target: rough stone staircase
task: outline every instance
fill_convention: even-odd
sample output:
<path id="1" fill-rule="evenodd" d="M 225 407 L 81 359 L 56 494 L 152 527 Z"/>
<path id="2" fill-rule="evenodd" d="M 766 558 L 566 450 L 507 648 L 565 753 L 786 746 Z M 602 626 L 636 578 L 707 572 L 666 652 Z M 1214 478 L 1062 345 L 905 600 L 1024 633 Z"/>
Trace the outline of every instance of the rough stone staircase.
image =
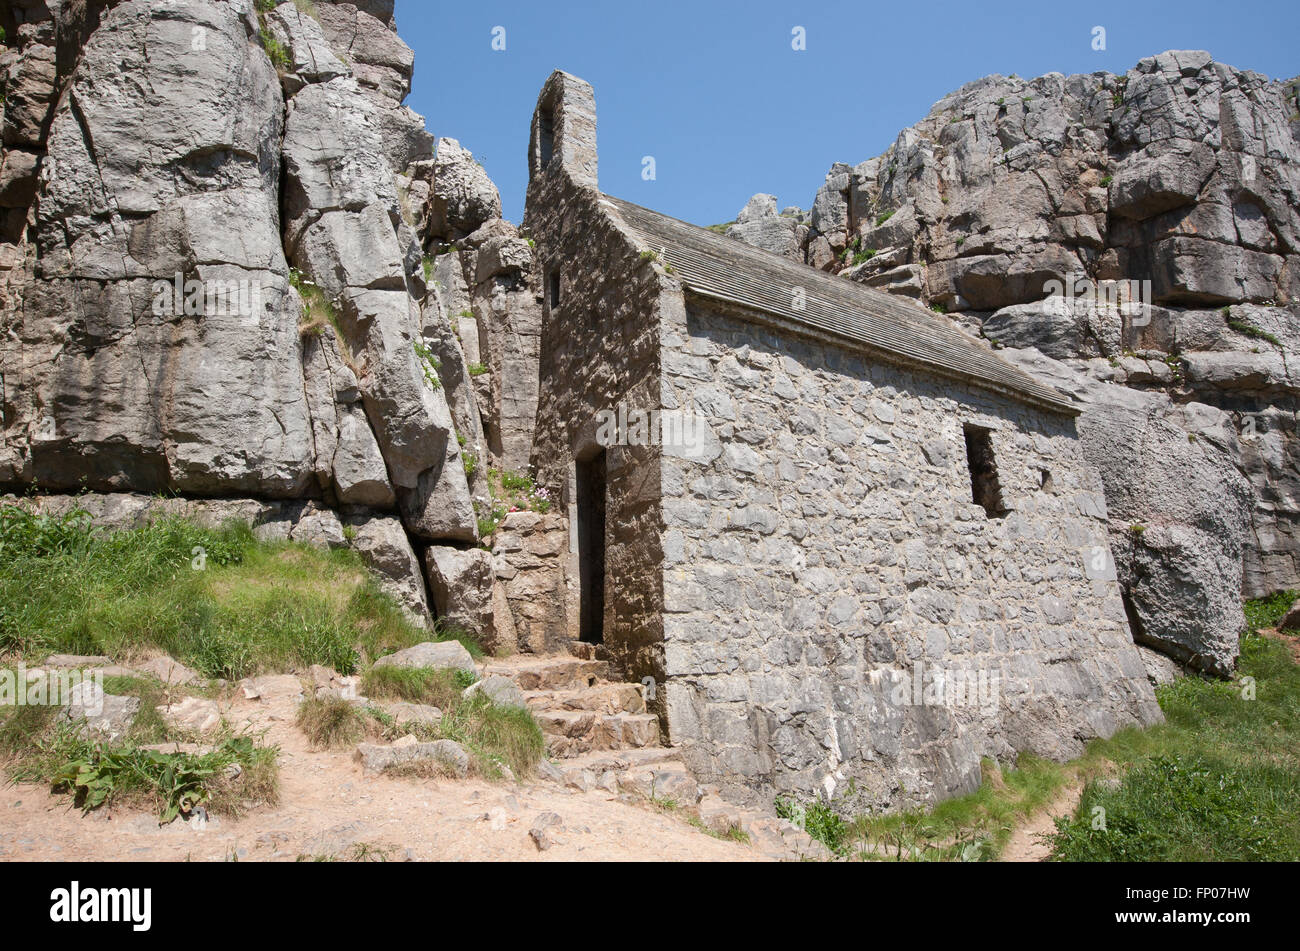
<path id="1" fill-rule="evenodd" d="M 551 655 L 521 655 L 489 663 L 484 670 L 484 676 L 503 676 L 513 680 L 523 693 L 528 707 L 546 735 L 548 755 L 553 759 L 565 761 L 619 751 L 655 749 L 661 744 L 658 718 L 647 711 L 644 687 L 640 684 L 612 682 L 608 662 L 565 654 Z"/>
<path id="2" fill-rule="evenodd" d="M 647 712 L 645 689 L 642 684 L 613 681 L 608 663 L 594 659 L 584 645 L 574 645 L 574 654 L 522 655 L 487 662 L 482 675 L 510 678 L 524 694 L 525 700 L 547 739 L 547 755 L 555 763 L 543 763 L 543 775 L 576 791 L 602 790 L 628 801 L 641 801 L 677 811 L 714 834 L 746 841 L 769 858 L 783 861 L 829 857 L 824 848 L 798 827 L 763 812 L 734 805 L 721 799 L 714 787 L 699 786 L 675 749 L 661 745 L 658 716 Z"/>

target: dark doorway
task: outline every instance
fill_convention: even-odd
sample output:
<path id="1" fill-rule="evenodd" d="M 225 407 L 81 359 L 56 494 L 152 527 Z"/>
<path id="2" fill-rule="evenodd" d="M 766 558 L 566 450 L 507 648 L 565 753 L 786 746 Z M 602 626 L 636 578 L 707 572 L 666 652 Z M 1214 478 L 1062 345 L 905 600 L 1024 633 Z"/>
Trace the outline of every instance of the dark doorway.
<path id="1" fill-rule="evenodd" d="M 606 452 L 602 450 L 589 460 L 577 462 L 576 487 L 580 590 L 580 640 L 588 643 L 603 644 L 603 630 L 605 599 L 606 466 Z"/>

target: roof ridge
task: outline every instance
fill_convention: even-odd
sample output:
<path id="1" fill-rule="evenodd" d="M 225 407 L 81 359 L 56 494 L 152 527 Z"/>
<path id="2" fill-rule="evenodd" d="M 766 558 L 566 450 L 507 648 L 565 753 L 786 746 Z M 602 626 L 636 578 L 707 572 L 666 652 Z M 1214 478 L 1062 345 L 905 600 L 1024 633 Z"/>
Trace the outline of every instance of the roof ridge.
<path id="1" fill-rule="evenodd" d="M 919 365 L 940 375 L 979 385 L 1055 411 L 1078 416 L 1079 408 L 1066 395 L 1005 360 L 964 331 L 920 306 L 880 290 L 871 288 L 624 200 L 601 194 L 601 198 L 651 250 L 660 251 L 684 286 L 699 294 L 749 308 L 881 351 L 903 362 Z"/>

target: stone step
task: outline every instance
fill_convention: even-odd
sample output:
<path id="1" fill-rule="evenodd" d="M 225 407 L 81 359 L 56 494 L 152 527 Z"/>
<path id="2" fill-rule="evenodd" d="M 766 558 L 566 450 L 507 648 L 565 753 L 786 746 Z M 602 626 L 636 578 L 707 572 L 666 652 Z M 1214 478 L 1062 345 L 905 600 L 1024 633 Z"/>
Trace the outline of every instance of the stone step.
<path id="1" fill-rule="evenodd" d="M 589 688 L 609 677 L 609 666 L 607 662 L 583 659 L 565 655 L 512 658 L 507 661 L 489 663 L 484 667 L 483 676 L 501 676 L 511 678 L 524 692 L 571 690 L 579 690 Z"/>
<path id="2" fill-rule="evenodd" d="M 594 751 L 604 751 L 657 746 L 659 742 L 659 729 L 658 718 L 651 714 L 603 714 L 590 711 L 534 711 L 534 716 L 547 738 L 548 755 L 565 759 Z"/>
<path id="3" fill-rule="evenodd" d="M 627 749 L 607 751 L 601 750 L 576 755 L 564 759 L 561 767 L 566 773 L 571 770 L 587 770 L 599 777 L 604 773 L 611 772 L 619 773 L 648 766 L 675 767 L 680 765 L 678 750 L 670 747 L 654 746 L 637 749 Z"/>
<path id="4" fill-rule="evenodd" d="M 599 683 L 595 686 L 579 690 L 555 691 L 534 691 L 525 693 L 525 699 L 528 707 L 535 712 L 542 711 L 589 711 L 608 714 L 627 713 L 641 714 L 646 712 L 644 689 L 640 684 L 614 683 Z"/>

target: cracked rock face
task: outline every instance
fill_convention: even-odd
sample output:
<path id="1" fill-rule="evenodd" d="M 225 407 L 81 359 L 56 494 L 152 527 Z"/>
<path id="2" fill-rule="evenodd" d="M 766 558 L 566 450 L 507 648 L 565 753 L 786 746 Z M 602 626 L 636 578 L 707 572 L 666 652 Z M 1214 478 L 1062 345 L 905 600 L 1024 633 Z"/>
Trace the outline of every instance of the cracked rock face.
<path id="1" fill-rule="evenodd" d="M 430 540 L 474 541 L 475 520 L 452 417 L 435 370 L 422 359 L 423 254 L 432 218 L 433 138 L 401 100 L 409 90 L 413 55 L 394 33 L 391 3 L 319 4 L 311 17 L 289 2 L 259 14 L 251 0 L 159 4 L 130 0 L 84 11 L 30 2 L 14 12 L 19 24 L 0 63 L 6 96 L 0 177 L 4 440 L 0 453 L 0 484 L 17 489 L 37 482 L 45 491 L 153 492 L 274 499 L 318 498 L 327 503 L 401 513 L 411 533 Z M 317 287 L 334 311 L 309 331 L 296 280 Z M 260 38 L 264 31 L 283 51 L 274 65 Z M 439 341 L 444 354 L 457 348 L 455 338 Z"/>
<path id="2" fill-rule="evenodd" d="M 437 151 L 422 118 L 401 104 L 409 91 L 415 55 L 396 34 L 392 0 L 259 7 L 251 0 L 129 0 L 83 4 L 23 0 L 10 6 L 8 45 L 0 50 L 4 150 L 0 152 L 0 491 L 93 492 L 87 506 L 154 493 L 245 501 L 261 534 L 335 546 L 351 541 L 412 616 L 427 621 L 431 610 L 418 553 L 429 545 L 477 542 L 472 491 L 486 494 L 481 471 L 500 462 L 502 432 L 517 447 L 510 462 L 523 470 L 532 441 L 528 382 L 503 431 L 497 397 L 519 391 L 510 380 L 478 386 L 478 364 L 530 377 L 535 406 L 535 333 L 520 346 L 515 328 L 536 323 L 532 250 L 500 216 L 500 196 L 471 153 L 449 138 Z M 514 294 L 483 314 L 483 340 L 473 321 L 474 295 L 507 279 Z M 496 220 L 504 237 L 480 265 L 470 234 Z M 457 287 L 470 318 L 463 328 L 446 308 Z M 434 267 L 434 252 L 458 240 L 463 245 Z M 484 433 L 484 418 L 494 421 L 495 454 Z M 283 504 L 303 516 L 278 518 Z"/>
<path id="3" fill-rule="evenodd" d="M 1143 492 L 1126 490 L 1143 449 L 1132 444 L 1154 428 L 1146 421 L 1110 434 L 1127 448 L 1084 439 L 1091 460 L 1105 477 L 1114 515 L 1153 527 L 1135 547 L 1125 524 L 1114 523 L 1111 540 L 1124 569 L 1145 577 L 1152 611 L 1163 597 L 1166 622 L 1139 622 L 1146 630 L 1187 628 L 1186 642 L 1169 650 L 1182 661 L 1214 641 L 1234 641 L 1239 620 L 1229 602 L 1300 586 L 1300 449 L 1296 441 L 1300 391 L 1296 357 L 1300 327 L 1300 81 L 1278 81 L 1214 61 L 1205 52 L 1173 51 L 1144 59 L 1123 76 L 1050 74 L 1030 80 L 993 75 L 974 81 L 937 102 L 925 119 L 903 131 L 885 154 L 856 165 L 835 164 L 817 194 L 798 256 L 810 265 L 932 304 L 999 346 L 1036 349 L 1096 382 L 1114 384 L 1167 400 L 1158 416 L 1178 464 L 1157 456 L 1144 461 Z M 1103 290 L 1128 281 L 1150 281 L 1145 313 L 1124 305 L 1094 307 L 1049 297 L 1048 282 L 1076 279 Z M 1221 411 L 1213 436 L 1238 478 L 1229 480 L 1218 464 L 1187 459 L 1186 447 L 1205 437 L 1198 405 Z M 1209 514 L 1212 496 L 1229 481 L 1233 485 L 1209 535 L 1184 536 L 1199 518 L 1163 504 L 1184 492 Z M 780 253 L 789 253 L 769 239 L 770 219 L 753 203 L 728 234 Z M 1248 519 L 1237 518 L 1241 483 L 1248 485 Z M 1208 647 L 1212 669 L 1232 647 Z M 1096 406 L 1128 402 L 1123 393 L 1092 401 Z"/>

